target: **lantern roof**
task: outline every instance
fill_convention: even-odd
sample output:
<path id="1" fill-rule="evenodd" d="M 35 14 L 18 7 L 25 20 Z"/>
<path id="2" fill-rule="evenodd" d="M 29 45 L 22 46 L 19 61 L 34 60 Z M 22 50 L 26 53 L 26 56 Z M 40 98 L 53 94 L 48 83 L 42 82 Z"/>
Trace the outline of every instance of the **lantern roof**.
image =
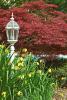
<path id="1" fill-rule="evenodd" d="M 7 23 L 6 28 L 7 29 L 14 29 L 18 30 L 19 28 L 19 26 L 17 22 L 15 20 L 14 22 L 13 12 L 10 19 L 11 20 Z"/>

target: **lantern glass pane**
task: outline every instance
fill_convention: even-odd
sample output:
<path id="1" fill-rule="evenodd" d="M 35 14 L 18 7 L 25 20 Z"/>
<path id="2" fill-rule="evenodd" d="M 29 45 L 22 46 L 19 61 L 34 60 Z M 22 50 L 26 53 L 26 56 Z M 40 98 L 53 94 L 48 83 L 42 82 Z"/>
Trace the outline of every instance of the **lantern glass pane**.
<path id="1" fill-rule="evenodd" d="M 7 39 L 10 40 L 11 40 L 11 30 L 7 30 Z"/>
<path id="2" fill-rule="evenodd" d="M 18 40 L 18 35 L 19 31 L 18 30 L 14 30 L 14 40 Z"/>
<path id="3" fill-rule="evenodd" d="M 8 40 L 18 40 L 18 35 L 19 31 L 14 29 L 11 29 L 7 30 L 7 36 Z"/>

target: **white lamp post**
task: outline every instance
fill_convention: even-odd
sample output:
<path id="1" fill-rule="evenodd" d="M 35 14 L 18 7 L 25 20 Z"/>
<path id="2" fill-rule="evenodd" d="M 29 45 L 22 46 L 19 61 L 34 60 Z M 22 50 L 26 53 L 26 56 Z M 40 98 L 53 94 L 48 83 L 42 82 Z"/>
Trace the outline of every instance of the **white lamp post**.
<path id="1" fill-rule="evenodd" d="M 10 43 L 11 47 L 10 46 L 11 51 L 10 55 L 12 56 L 14 53 L 14 49 L 15 51 L 14 45 L 18 40 L 19 28 L 19 24 L 18 26 L 17 22 L 14 21 L 13 12 L 10 19 L 10 20 L 7 24 L 5 28 L 6 28 L 7 41 Z"/>

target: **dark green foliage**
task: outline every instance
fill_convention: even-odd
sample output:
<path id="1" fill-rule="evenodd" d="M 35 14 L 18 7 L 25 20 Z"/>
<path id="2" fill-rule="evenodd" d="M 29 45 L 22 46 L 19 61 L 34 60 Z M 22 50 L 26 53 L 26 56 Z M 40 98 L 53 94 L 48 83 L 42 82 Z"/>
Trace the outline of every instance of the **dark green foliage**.
<path id="1" fill-rule="evenodd" d="M 67 87 L 67 60 L 61 59 L 56 59 L 52 61 L 47 61 L 46 63 L 45 70 L 48 70 L 50 67 L 52 71 L 50 74 L 50 77 L 53 77 L 57 83 L 59 85 L 57 86 L 63 87 Z"/>
<path id="2" fill-rule="evenodd" d="M 46 0 L 47 3 L 58 4 L 60 4 L 66 0 Z"/>
<path id="3" fill-rule="evenodd" d="M 5 0 L 7 1 L 3 0 L 0 0 L 0 8 L 6 9 L 17 6 L 18 7 L 24 3 L 25 2 L 35 1 L 33 0 Z"/>
<path id="4" fill-rule="evenodd" d="M 62 66 L 57 67 L 55 73 L 56 78 L 58 81 L 59 86 L 63 87 L 67 87 L 67 63 Z"/>
<path id="5" fill-rule="evenodd" d="M 62 11 L 66 13 L 67 13 L 67 0 L 65 0 L 65 2 L 60 5 L 59 6 L 58 10 Z"/>
<path id="6" fill-rule="evenodd" d="M 56 10 L 59 10 L 63 12 L 67 13 L 67 0 L 46 0 L 47 3 L 56 4 L 58 5 L 58 9 Z"/>

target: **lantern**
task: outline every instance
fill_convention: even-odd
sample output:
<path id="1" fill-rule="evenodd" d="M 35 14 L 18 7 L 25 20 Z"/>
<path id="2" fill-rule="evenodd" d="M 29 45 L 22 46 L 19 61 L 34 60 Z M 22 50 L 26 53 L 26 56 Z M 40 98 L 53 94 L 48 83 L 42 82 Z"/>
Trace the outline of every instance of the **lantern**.
<path id="1" fill-rule="evenodd" d="M 10 20 L 7 24 L 5 28 L 6 28 L 7 41 L 10 43 L 11 47 L 11 56 L 14 52 L 15 48 L 14 49 L 14 45 L 18 40 L 19 30 L 19 26 L 17 22 L 15 20 L 14 22 L 13 12 L 12 14 Z"/>

